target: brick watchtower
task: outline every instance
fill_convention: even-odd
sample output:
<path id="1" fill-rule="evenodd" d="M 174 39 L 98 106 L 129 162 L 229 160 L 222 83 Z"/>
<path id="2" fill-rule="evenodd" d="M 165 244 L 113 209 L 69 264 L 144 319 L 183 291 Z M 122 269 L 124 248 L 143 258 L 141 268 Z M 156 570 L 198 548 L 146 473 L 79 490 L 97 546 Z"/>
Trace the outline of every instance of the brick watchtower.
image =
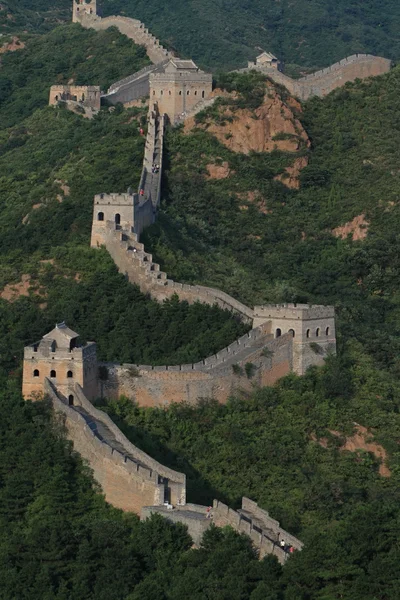
<path id="1" fill-rule="evenodd" d="M 273 305 L 255 306 L 253 326 L 257 327 L 263 323 L 267 323 L 271 334 L 276 338 L 289 334 L 293 337 L 293 361 L 292 368 L 298 375 L 303 375 L 310 365 L 322 365 L 327 355 L 331 353 L 336 354 L 335 310 L 333 306 L 297 304 L 284 304 L 280 305 Z"/>
<path id="2" fill-rule="evenodd" d="M 67 327 L 64 323 L 60 323 L 49 333 L 44 336 L 41 341 L 24 348 L 23 379 L 22 393 L 26 399 L 37 393 L 43 393 L 45 378 L 49 379 L 60 393 L 73 405 L 75 384 L 78 383 L 82 388 L 87 398 L 94 399 L 97 395 L 97 368 L 96 345 L 93 341 L 85 344 L 80 343 L 78 334 Z"/>
<path id="3" fill-rule="evenodd" d="M 93 16 L 94 18 L 97 14 L 97 0 L 73 0 L 73 22 L 81 22 L 82 19 L 88 16 Z"/>

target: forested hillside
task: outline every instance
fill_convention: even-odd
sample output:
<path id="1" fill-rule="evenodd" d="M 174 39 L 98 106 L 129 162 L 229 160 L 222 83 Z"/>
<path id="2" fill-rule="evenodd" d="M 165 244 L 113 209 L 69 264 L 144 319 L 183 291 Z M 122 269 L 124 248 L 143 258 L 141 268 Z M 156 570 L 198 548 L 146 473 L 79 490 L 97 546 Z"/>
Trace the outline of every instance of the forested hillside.
<path id="1" fill-rule="evenodd" d="M 98 0 L 99 11 L 102 15 L 121 14 L 142 20 L 163 42 L 176 49 L 179 54 L 187 56 L 210 68 L 228 69 L 246 65 L 247 59 L 254 59 L 260 48 L 272 51 L 287 63 L 314 68 L 328 65 L 348 55 L 358 52 L 377 54 L 396 60 L 400 58 L 400 44 L 397 33 L 400 26 L 400 6 L 396 0 L 365 0 L 361 3 L 357 0 L 283 0 L 278 3 L 273 0 L 194 0 L 184 3 L 174 0 L 163 3 L 158 0 Z M 2 0 L 0 7 L 0 24 L 5 32 L 25 29 L 36 32 L 51 27 L 58 19 L 69 20 L 71 13 L 71 0 Z"/>
<path id="2" fill-rule="evenodd" d="M 232 398 L 226 407 L 205 399 L 197 407 L 181 406 L 166 410 L 138 408 L 125 399 L 100 404 L 135 443 L 160 461 L 188 474 L 188 501 L 210 502 L 215 496 L 237 507 L 243 494 L 252 497 L 306 544 L 282 569 L 271 557 L 258 561 L 248 539 L 227 530 L 210 530 L 200 550 L 192 550 L 186 531 L 156 518 L 144 524 L 107 506 L 46 403 L 24 403 L 20 397 L 22 349 L 64 319 L 86 339 L 96 339 L 100 359 L 159 364 L 193 361 L 224 346 L 244 331 L 243 326 L 220 309 L 170 301 L 161 306 L 145 297 L 118 272 L 107 252 L 88 248 L 93 195 L 138 185 L 144 142 L 138 130 L 145 125 L 145 108 L 104 110 L 90 122 L 63 109 L 46 108 L 48 88 L 53 82 L 73 81 L 104 85 L 146 64 L 144 53 L 114 31 L 97 34 L 69 25 L 42 36 L 28 36 L 26 49 L 2 55 L 0 74 L 0 404 L 0 600 L 185 600 L 392 600 L 398 597 L 400 497 L 399 274 L 399 69 L 372 81 L 350 85 L 322 100 L 314 99 L 302 107 L 284 92 L 258 76 L 221 75 L 216 83 L 229 94 L 187 127 L 167 131 L 163 207 L 156 225 L 145 233 L 145 245 L 174 279 L 215 285 L 251 305 L 260 302 L 303 301 L 335 304 L 338 315 L 338 358 L 331 357 L 323 369 L 311 369 L 305 377 L 288 376 L 275 386 Z M 271 148 L 244 153 L 235 146 L 239 116 L 243 121 L 240 135 L 261 123 L 260 111 L 272 102 L 278 115 L 289 114 L 293 132 L 270 135 Z M 8 9 L 24 11 L 28 7 L 17 3 Z"/>
<path id="3" fill-rule="evenodd" d="M 128 75 L 133 64 L 138 68 L 147 63 L 143 52 L 116 31 L 94 33 L 70 24 L 29 42 L 24 50 L 5 54 L 0 72 L 0 85 L 4 91 L 0 104 L 0 290 L 1 369 L 18 374 L 23 345 L 42 336 L 61 320 L 65 320 L 84 337 L 98 342 L 99 358 L 145 364 L 176 364 L 194 361 L 218 351 L 247 330 L 227 313 L 215 308 L 178 302 L 174 299 L 162 306 L 142 295 L 119 274 L 108 253 L 89 249 L 93 199 L 95 193 L 121 191 L 139 183 L 145 140 L 138 131 L 146 122 L 146 109 L 103 111 L 91 122 L 65 110 L 46 107 L 50 85 L 55 82 L 102 83 Z"/>

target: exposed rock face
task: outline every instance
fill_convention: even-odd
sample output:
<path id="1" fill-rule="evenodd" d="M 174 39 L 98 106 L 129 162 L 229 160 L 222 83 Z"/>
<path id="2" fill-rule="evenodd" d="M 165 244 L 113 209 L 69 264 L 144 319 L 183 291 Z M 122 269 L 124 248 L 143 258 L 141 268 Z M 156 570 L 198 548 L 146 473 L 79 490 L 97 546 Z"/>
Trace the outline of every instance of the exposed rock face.
<path id="1" fill-rule="evenodd" d="M 379 474 L 383 477 L 391 477 L 391 472 L 386 463 L 387 457 L 387 452 L 382 446 L 374 441 L 373 436 L 365 427 L 355 423 L 355 433 L 351 436 L 343 436 L 340 431 L 329 430 L 329 433 L 335 437 L 339 438 L 343 438 L 343 443 L 340 448 L 341 451 L 348 451 L 354 453 L 361 451 L 371 452 L 375 457 L 381 461 L 379 468 Z M 310 438 L 324 448 L 328 448 L 329 443 L 327 438 L 323 437 L 319 439 L 313 433 Z"/>
<path id="2" fill-rule="evenodd" d="M 14 36 L 11 42 L 0 46 L 0 54 L 3 54 L 7 52 L 12 52 L 23 49 L 25 47 L 25 43 L 20 41 L 18 37 Z"/>
<path id="3" fill-rule="evenodd" d="M 293 164 L 285 169 L 285 174 L 282 174 L 275 177 L 275 179 L 282 182 L 286 186 L 292 189 L 299 189 L 300 185 L 299 177 L 302 169 L 308 165 L 308 156 L 303 156 L 296 159 Z"/>
<path id="4" fill-rule="evenodd" d="M 303 142 L 308 148 L 310 144 L 307 134 L 299 121 L 295 116 L 292 108 L 289 104 L 284 102 L 274 87 L 270 86 L 262 104 L 254 110 L 246 109 L 237 109 L 233 106 L 220 106 L 220 122 L 207 121 L 197 126 L 210 132 L 223 144 L 232 151 L 247 154 L 252 151 L 259 152 L 270 152 L 275 149 L 287 152 L 297 152 Z M 190 119 L 185 126 L 185 131 L 189 132 L 196 124 Z"/>
<path id="5" fill-rule="evenodd" d="M 334 236 L 342 239 L 346 239 L 348 235 L 352 235 L 352 240 L 355 241 L 362 240 L 366 238 L 368 230 L 369 223 L 366 221 L 364 213 L 355 217 L 352 221 L 348 222 L 344 225 L 336 228 L 333 231 Z"/>
<path id="6" fill-rule="evenodd" d="M 224 179 L 228 177 L 234 173 L 230 170 L 228 161 L 225 161 L 220 164 L 213 163 L 207 164 L 208 179 Z"/>

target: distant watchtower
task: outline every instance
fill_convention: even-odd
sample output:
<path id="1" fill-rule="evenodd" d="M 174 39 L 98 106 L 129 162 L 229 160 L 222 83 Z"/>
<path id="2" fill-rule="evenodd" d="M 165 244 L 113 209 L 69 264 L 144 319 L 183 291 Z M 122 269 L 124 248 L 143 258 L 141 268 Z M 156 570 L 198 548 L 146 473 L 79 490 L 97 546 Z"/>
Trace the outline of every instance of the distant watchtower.
<path id="1" fill-rule="evenodd" d="M 257 327 L 264 323 L 268 323 L 270 332 L 276 338 L 289 334 L 293 339 L 293 361 L 292 368 L 298 375 L 303 375 L 310 365 L 322 365 L 328 353 L 336 354 L 335 310 L 333 306 L 297 304 L 283 304 L 281 305 L 273 305 L 255 306 L 253 326 Z"/>
<path id="2" fill-rule="evenodd" d="M 73 0 L 73 22 L 81 22 L 82 19 L 88 16 L 97 16 L 97 0 Z"/>
<path id="3" fill-rule="evenodd" d="M 59 323 L 51 332 L 47 334 L 38 342 L 24 348 L 23 379 L 23 395 L 26 399 L 37 393 L 43 393 L 45 378 L 49 379 L 60 393 L 64 395 L 70 404 L 74 404 L 74 390 L 76 382 L 81 386 L 87 398 L 94 399 L 97 395 L 97 369 L 96 346 L 95 342 L 81 343 L 78 334 L 73 331 L 64 323 Z"/>

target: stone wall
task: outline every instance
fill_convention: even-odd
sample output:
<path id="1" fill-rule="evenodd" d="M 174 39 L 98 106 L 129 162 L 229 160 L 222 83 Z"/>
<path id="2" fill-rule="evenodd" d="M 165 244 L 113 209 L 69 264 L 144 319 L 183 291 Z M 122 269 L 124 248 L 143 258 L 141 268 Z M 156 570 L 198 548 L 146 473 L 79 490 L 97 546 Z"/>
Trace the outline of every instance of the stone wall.
<path id="1" fill-rule="evenodd" d="M 166 481 L 170 492 L 170 501 L 176 504 L 186 504 L 186 480 L 185 475 L 165 467 L 131 444 L 118 428 L 105 413 L 99 411 L 85 398 L 79 385 L 75 385 L 76 406 L 67 406 L 48 379 L 44 382 L 44 392 L 52 401 L 55 411 L 63 416 L 69 439 L 73 441 L 75 450 L 89 462 L 95 478 L 102 488 L 107 501 L 119 508 L 139 514 L 143 506 L 163 504 Z M 115 446 L 105 439 L 104 427 L 108 430 L 116 441 Z M 91 428 L 88 424 L 88 415 L 94 423 Z"/>
<path id="2" fill-rule="evenodd" d="M 193 303 L 197 301 L 212 305 L 216 304 L 222 308 L 227 309 L 241 317 L 243 321 L 252 324 L 253 310 L 241 303 L 222 291 L 212 288 L 177 283 L 167 278 L 166 274 L 161 271 L 158 263 L 153 263 L 151 254 L 145 252 L 143 245 L 137 241 L 137 236 L 127 231 L 118 231 L 110 221 L 104 231 L 104 244 L 112 257 L 120 272 L 126 275 L 129 281 L 138 285 L 143 293 L 147 293 L 155 299 L 161 302 L 175 294 L 181 299 Z"/>
<path id="3" fill-rule="evenodd" d="M 199 547 L 201 543 L 204 533 L 210 526 L 212 522 L 211 519 L 206 519 L 206 513 L 207 507 L 193 504 L 187 504 L 187 506 L 170 508 L 158 506 L 152 506 L 144 507 L 141 512 L 141 520 L 145 520 L 153 514 L 159 514 L 173 523 L 180 523 L 186 526 L 193 541 L 195 547 Z"/>
<path id="4" fill-rule="evenodd" d="M 50 87 L 49 101 L 49 105 L 52 106 L 56 105 L 60 102 L 65 101 L 73 101 L 84 107 L 91 108 L 96 111 L 100 110 L 101 102 L 101 91 L 99 86 L 87 86 L 65 85 L 54 85 Z"/>
<path id="5" fill-rule="evenodd" d="M 167 114 L 173 123 L 190 111 L 203 100 L 209 99 L 212 89 L 212 75 L 203 72 L 193 73 L 183 73 L 178 76 L 173 73 L 153 72 L 150 76 L 150 98 L 152 102 L 157 102 L 158 107 L 161 114 Z"/>
<path id="6" fill-rule="evenodd" d="M 335 89 L 342 86 L 347 82 L 374 76 L 382 75 L 390 70 L 392 64 L 390 60 L 380 57 L 363 54 L 357 54 L 346 58 L 335 64 L 327 68 L 297 80 L 291 78 L 274 68 L 267 68 L 261 67 L 255 64 L 250 68 L 263 72 L 275 82 L 286 87 L 291 94 L 305 100 L 313 96 L 318 96 L 322 97 L 328 94 Z M 247 71 L 250 69 L 248 68 L 241 71 Z"/>
<path id="7" fill-rule="evenodd" d="M 282 565 L 290 555 L 280 547 L 280 540 L 284 540 L 286 544 L 291 546 L 296 550 L 301 550 L 303 544 L 296 538 L 281 528 L 278 521 L 271 518 L 267 511 L 260 509 L 256 503 L 244 497 L 242 503 L 242 509 L 238 511 L 233 510 L 218 500 L 214 500 L 213 509 L 213 521 L 215 525 L 219 527 L 230 526 L 236 531 L 247 534 L 252 540 L 254 545 L 259 552 L 260 559 L 267 554 L 275 555 Z"/>
<path id="8" fill-rule="evenodd" d="M 155 64 L 159 63 L 173 55 L 163 47 L 155 36 L 151 34 L 144 24 L 138 20 L 126 17 L 118 16 L 112 16 L 104 18 L 93 15 L 85 14 L 79 21 L 82 26 L 86 28 L 91 28 L 97 31 L 108 29 L 110 27 L 115 27 L 123 34 L 134 41 L 135 44 L 141 45 L 145 46 L 148 57 Z"/>
<path id="9" fill-rule="evenodd" d="M 141 406 L 167 406 L 172 403 L 186 402 L 196 404 L 199 398 L 214 398 L 224 404 L 231 394 L 239 390 L 251 393 L 255 385 L 260 386 L 271 385 L 292 370 L 292 338 L 289 334 L 276 340 L 265 332 L 265 326 L 253 330 L 213 356 L 194 364 L 154 367 L 143 365 L 120 365 L 105 363 L 108 375 L 107 380 L 99 382 L 101 396 L 114 399 L 124 395 L 136 402 Z M 248 378 L 245 369 L 247 362 L 252 364 L 252 372 Z"/>

